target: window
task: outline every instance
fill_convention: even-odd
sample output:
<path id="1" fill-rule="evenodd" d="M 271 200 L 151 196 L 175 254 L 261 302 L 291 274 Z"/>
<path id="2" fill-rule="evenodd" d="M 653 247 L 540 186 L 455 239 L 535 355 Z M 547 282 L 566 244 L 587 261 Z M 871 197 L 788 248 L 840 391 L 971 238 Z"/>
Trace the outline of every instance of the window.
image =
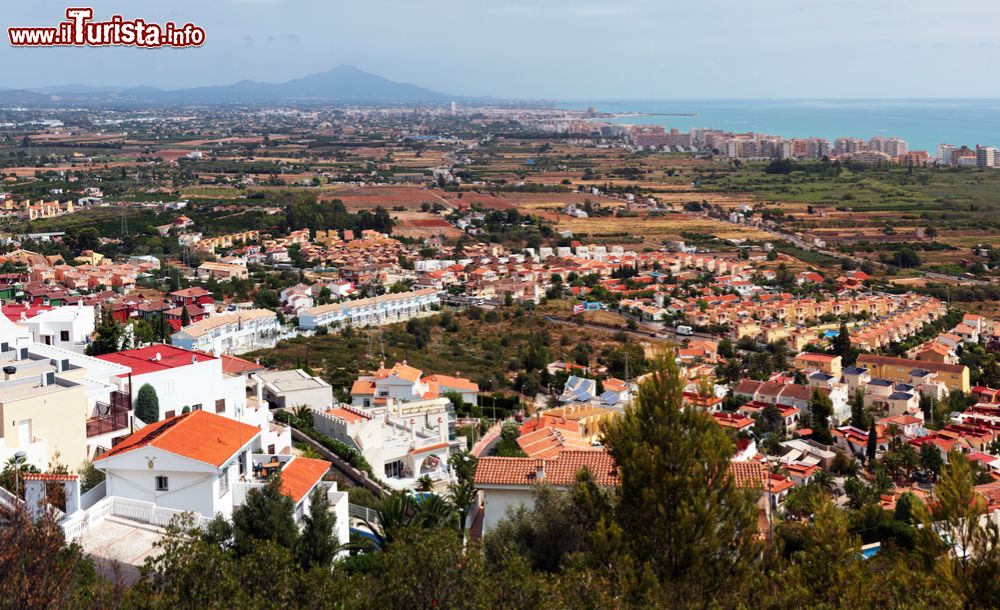
<path id="1" fill-rule="evenodd" d="M 165 419 L 168 419 L 176 416 L 176 411 L 174 410 L 169 410 L 171 411 L 166 411 L 164 415 Z"/>
<path id="2" fill-rule="evenodd" d="M 225 398 L 219 399 L 215 401 L 215 413 L 221 413 L 225 411 L 226 405 Z"/>
<path id="3" fill-rule="evenodd" d="M 384 469 L 386 477 L 390 478 L 394 478 L 402 476 L 403 470 L 403 463 L 400 459 L 384 464 Z"/>
<path id="4" fill-rule="evenodd" d="M 191 410 L 194 411 L 198 411 L 202 410 L 202 404 L 199 403 L 199 404 L 192 405 Z"/>
<path id="5" fill-rule="evenodd" d="M 168 476 L 155 476 L 155 487 L 156 491 L 169 491 Z"/>
<path id="6" fill-rule="evenodd" d="M 247 470 L 247 452 L 245 451 L 240 453 L 238 460 L 239 468 L 239 472 L 240 476 L 245 475 Z"/>
<path id="7" fill-rule="evenodd" d="M 229 489 L 229 470 L 227 465 L 222 473 L 218 476 L 219 490 L 219 496 L 220 498 L 224 496 L 228 493 Z"/>
<path id="8" fill-rule="evenodd" d="M 267 449 L 267 453 L 270 454 L 275 454 L 276 452 L 276 448 L 275 444 L 269 444 Z"/>
<path id="9" fill-rule="evenodd" d="M 69 342 L 70 340 L 70 335 L 69 331 L 62 330 L 64 331 L 60 331 L 60 341 L 63 342 Z"/>

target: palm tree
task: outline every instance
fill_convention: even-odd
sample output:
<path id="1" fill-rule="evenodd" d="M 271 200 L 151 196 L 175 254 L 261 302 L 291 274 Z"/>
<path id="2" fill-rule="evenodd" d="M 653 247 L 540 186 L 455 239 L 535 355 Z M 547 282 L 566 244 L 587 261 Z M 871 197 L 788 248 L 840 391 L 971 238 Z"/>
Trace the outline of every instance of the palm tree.
<path id="1" fill-rule="evenodd" d="M 449 485 L 449 489 L 448 500 L 455 506 L 459 516 L 459 529 L 462 534 L 464 541 L 466 519 L 468 514 L 470 505 L 476 500 L 478 491 L 471 482 L 460 481 Z"/>
<path id="2" fill-rule="evenodd" d="M 406 491 L 397 491 L 382 499 L 374 509 L 376 517 L 373 521 L 361 519 L 375 537 L 377 546 L 383 550 L 394 543 L 405 530 L 412 528 L 434 529 L 451 526 L 456 516 L 456 509 L 450 502 L 435 494 L 429 494 L 419 498 Z"/>
<path id="3" fill-rule="evenodd" d="M 432 478 L 429 475 L 425 474 L 418 478 L 416 482 L 417 486 L 417 490 L 421 492 L 429 492 L 433 490 L 434 483 Z"/>
<path id="4" fill-rule="evenodd" d="M 834 476 L 829 472 L 821 470 L 812 476 L 812 482 L 818 486 L 828 491 L 832 491 L 834 488 Z"/>
<path id="5" fill-rule="evenodd" d="M 373 523 L 366 518 L 361 519 L 375 537 L 377 545 L 380 549 L 384 549 L 395 541 L 401 531 L 412 525 L 414 511 L 412 496 L 407 492 L 393 492 L 392 494 L 380 500 L 374 509 L 376 517 Z"/>

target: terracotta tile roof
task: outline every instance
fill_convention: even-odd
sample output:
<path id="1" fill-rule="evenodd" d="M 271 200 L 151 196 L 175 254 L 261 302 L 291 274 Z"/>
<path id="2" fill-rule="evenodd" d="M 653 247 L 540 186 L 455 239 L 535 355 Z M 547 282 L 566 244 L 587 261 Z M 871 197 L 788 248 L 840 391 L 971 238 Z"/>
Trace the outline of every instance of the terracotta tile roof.
<path id="1" fill-rule="evenodd" d="M 229 375 L 238 375 L 250 372 L 263 371 L 265 367 L 259 364 L 234 356 L 223 354 L 221 356 L 223 372 Z"/>
<path id="2" fill-rule="evenodd" d="M 575 483 L 577 472 L 586 466 L 598 484 L 606 486 L 617 485 L 619 481 L 616 467 L 610 454 L 600 448 L 592 450 L 564 450 L 559 456 L 549 459 L 489 457 L 480 458 L 475 477 L 476 484 L 483 485 L 528 486 L 539 481 L 558 486 L 566 486 Z M 539 479 L 538 474 L 539 466 L 543 469 L 545 475 Z"/>
<path id="3" fill-rule="evenodd" d="M 414 454 L 448 448 L 449 446 L 449 442 L 441 442 L 430 445 L 422 447 L 415 448 L 410 450 L 409 453 Z"/>
<path id="4" fill-rule="evenodd" d="M 327 410 L 326 414 L 339 418 L 349 423 L 367 420 L 370 418 L 351 410 L 341 407 L 337 407 L 332 409 Z"/>
<path id="5" fill-rule="evenodd" d="M 415 382 L 421 378 L 422 371 L 403 363 L 397 363 L 393 368 L 386 372 L 386 376 L 395 375 L 407 381 Z"/>
<path id="6" fill-rule="evenodd" d="M 294 457 L 280 472 L 282 493 L 289 496 L 296 503 L 306 496 L 326 474 L 331 467 L 331 463 L 327 461 L 303 457 Z"/>
<path id="7" fill-rule="evenodd" d="M 965 366 L 960 364 L 954 365 L 892 357 L 873 354 L 861 354 L 857 360 L 857 365 L 870 367 L 883 365 L 903 367 L 909 367 L 915 369 L 921 368 L 935 372 L 945 372 L 959 374 L 966 370 Z"/>
<path id="8" fill-rule="evenodd" d="M 80 477 L 75 474 L 51 473 L 26 473 L 22 475 L 23 481 L 72 481 L 76 480 Z"/>
<path id="9" fill-rule="evenodd" d="M 354 382 L 351 389 L 351 395 L 374 395 L 375 391 L 375 383 L 370 380 L 359 379 Z"/>
<path id="10" fill-rule="evenodd" d="M 425 377 L 424 380 L 429 383 L 435 383 L 439 386 L 446 389 L 455 389 L 474 392 L 479 392 L 479 385 L 467 379 L 444 375 L 435 374 Z"/>
<path id="11" fill-rule="evenodd" d="M 261 432 L 257 427 L 204 411 L 197 410 L 148 425 L 126 438 L 95 461 L 101 461 L 146 446 L 152 446 L 167 452 L 210 464 L 217 467 L 222 465 Z"/>
<path id="12" fill-rule="evenodd" d="M 580 434 L 574 431 L 561 430 L 550 426 L 546 426 L 528 434 L 520 436 L 517 440 L 518 444 L 528 457 L 545 459 L 554 457 L 567 449 L 589 450 L 590 446 Z"/>
<path id="13" fill-rule="evenodd" d="M 730 463 L 729 470 L 733 477 L 737 487 L 762 489 L 767 472 L 767 468 L 762 462 L 754 461 L 739 461 Z"/>

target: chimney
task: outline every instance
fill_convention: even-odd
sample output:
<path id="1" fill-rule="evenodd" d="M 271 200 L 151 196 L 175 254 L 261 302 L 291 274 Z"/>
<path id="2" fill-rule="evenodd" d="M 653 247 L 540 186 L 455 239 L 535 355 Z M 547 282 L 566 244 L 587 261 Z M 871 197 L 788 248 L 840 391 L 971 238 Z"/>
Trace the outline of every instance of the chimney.
<path id="1" fill-rule="evenodd" d="M 7 365 L 9 366 L 3 366 L 4 380 L 10 380 L 15 373 L 16 375 L 17 368 L 14 366 Z"/>
<path id="2" fill-rule="evenodd" d="M 535 477 L 536 481 L 544 480 L 545 476 L 544 459 L 537 459 L 536 464 Z"/>
<path id="3" fill-rule="evenodd" d="M 197 355 L 192 355 L 192 364 L 196 364 L 198 362 L 198 358 Z"/>
<path id="4" fill-rule="evenodd" d="M 44 372 L 39 374 L 39 387 L 46 387 L 47 385 L 47 376 Z"/>

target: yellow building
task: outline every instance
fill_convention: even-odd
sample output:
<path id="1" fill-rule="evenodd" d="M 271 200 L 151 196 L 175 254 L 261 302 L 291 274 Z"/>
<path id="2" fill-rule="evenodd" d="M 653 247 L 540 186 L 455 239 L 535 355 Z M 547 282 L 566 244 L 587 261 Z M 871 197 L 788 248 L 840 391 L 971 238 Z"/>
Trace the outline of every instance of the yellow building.
<path id="1" fill-rule="evenodd" d="M 842 369 L 842 360 L 841 356 L 807 352 L 803 352 L 796 355 L 794 362 L 795 368 L 809 373 L 814 372 L 822 372 L 839 379 Z"/>
<path id="2" fill-rule="evenodd" d="M 570 405 L 546 410 L 540 413 L 540 417 L 567 423 L 575 423 L 579 434 L 587 441 L 591 443 L 599 441 L 604 425 L 615 417 L 617 412 L 609 409 L 587 405 Z"/>
<path id="3" fill-rule="evenodd" d="M 949 391 L 958 390 L 967 393 L 971 387 L 968 366 L 957 364 L 948 364 L 868 354 L 863 354 L 858 357 L 857 365 L 866 367 L 873 378 L 883 378 L 897 382 L 908 383 L 911 379 L 911 371 L 918 370 L 925 370 L 936 374 L 937 380 L 945 384 Z"/>
<path id="4" fill-rule="evenodd" d="M 87 458 L 87 399 L 84 385 L 68 379 L 63 375 L 56 376 L 43 372 L 36 372 L 32 375 L 6 380 L 0 386 L 0 455 L 11 455 L 19 449 L 27 453 L 29 462 L 43 465 L 60 463 L 75 471 Z"/>

